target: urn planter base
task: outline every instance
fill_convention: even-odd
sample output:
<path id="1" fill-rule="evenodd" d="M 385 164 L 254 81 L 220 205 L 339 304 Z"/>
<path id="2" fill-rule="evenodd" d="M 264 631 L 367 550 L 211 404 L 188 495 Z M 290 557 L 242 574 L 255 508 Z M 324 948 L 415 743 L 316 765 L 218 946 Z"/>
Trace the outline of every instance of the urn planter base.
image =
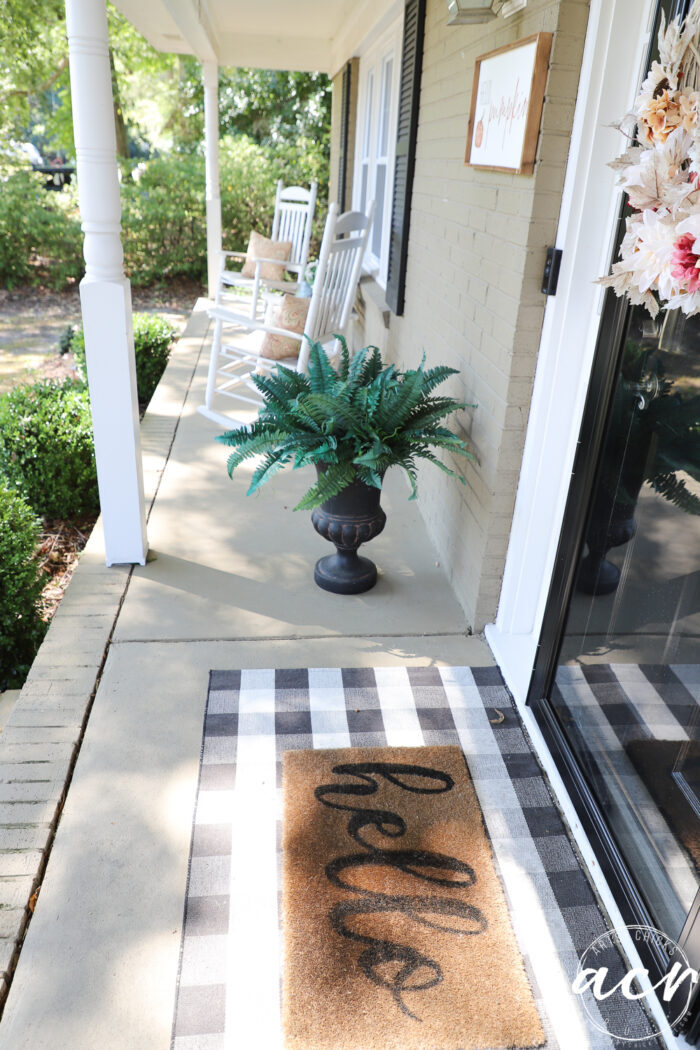
<path id="1" fill-rule="evenodd" d="M 621 576 L 621 571 L 605 557 L 610 549 L 628 543 L 636 533 L 636 521 L 625 507 L 623 516 L 619 513 L 615 516 L 602 528 L 591 528 L 587 537 L 588 552 L 581 562 L 576 582 L 576 589 L 585 594 L 595 596 L 609 595 L 617 589 Z"/>
<path id="2" fill-rule="evenodd" d="M 321 558 L 315 565 L 314 580 L 320 588 L 338 594 L 357 594 L 371 589 L 377 581 L 377 567 L 371 560 L 360 556 L 356 552 L 340 550 L 335 554 Z"/>
<path id="3" fill-rule="evenodd" d="M 356 554 L 359 546 L 377 536 L 384 528 L 386 516 L 380 505 L 380 490 L 357 481 L 312 511 L 312 522 L 317 532 L 336 546 L 336 553 L 322 558 L 316 563 L 314 577 L 316 584 L 324 590 L 339 594 L 357 594 L 371 589 L 377 581 L 377 569 L 373 562 Z"/>

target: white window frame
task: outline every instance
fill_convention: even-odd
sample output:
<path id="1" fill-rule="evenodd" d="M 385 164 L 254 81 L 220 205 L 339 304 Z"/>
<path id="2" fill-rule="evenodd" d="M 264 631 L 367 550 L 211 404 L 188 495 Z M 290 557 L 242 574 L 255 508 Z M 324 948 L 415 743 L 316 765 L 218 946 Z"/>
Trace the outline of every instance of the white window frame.
<path id="1" fill-rule="evenodd" d="M 363 263 L 363 271 L 372 275 L 382 287 L 386 287 L 389 254 L 391 213 L 393 200 L 394 176 L 403 25 L 400 17 L 360 54 L 358 108 L 353 185 L 353 209 L 363 210 L 372 199 L 376 199 L 379 170 L 384 168 L 384 184 L 383 203 L 380 210 L 379 200 Z M 374 244 L 377 222 L 381 222 L 381 243 L 377 252 Z M 364 203 L 362 199 L 363 168 L 366 172 L 366 193 Z M 386 76 L 387 63 L 392 63 L 388 82 Z M 387 88 L 389 93 L 388 106 L 386 98 Z"/>

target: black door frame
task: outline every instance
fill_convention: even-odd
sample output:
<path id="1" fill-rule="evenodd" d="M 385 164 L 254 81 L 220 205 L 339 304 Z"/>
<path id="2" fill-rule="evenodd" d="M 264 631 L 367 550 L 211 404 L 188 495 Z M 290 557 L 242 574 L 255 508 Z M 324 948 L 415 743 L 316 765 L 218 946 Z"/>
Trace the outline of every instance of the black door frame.
<path id="1" fill-rule="evenodd" d="M 526 701 L 532 710 L 619 909 L 625 924 L 655 925 L 650 912 L 627 866 L 596 799 L 549 702 L 563 637 L 570 600 L 586 534 L 597 470 L 609 430 L 616 382 L 624 350 L 624 337 L 631 308 L 625 299 L 618 299 L 609 288 L 604 298 L 598 335 L 568 496 L 532 675 Z M 700 968 L 700 891 L 688 916 L 679 940 L 694 967 Z M 655 984 L 668 969 L 668 959 L 658 944 L 646 940 L 638 946 L 640 957 Z M 700 1040 L 700 990 L 679 1028 L 690 1042 Z M 670 0 L 669 19 L 684 14 L 691 0 Z M 617 223 L 615 244 L 619 245 L 624 232 L 624 207 Z M 656 42 L 656 24 L 646 68 L 650 66 Z M 617 351 L 610 353 L 611 344 Z"/>

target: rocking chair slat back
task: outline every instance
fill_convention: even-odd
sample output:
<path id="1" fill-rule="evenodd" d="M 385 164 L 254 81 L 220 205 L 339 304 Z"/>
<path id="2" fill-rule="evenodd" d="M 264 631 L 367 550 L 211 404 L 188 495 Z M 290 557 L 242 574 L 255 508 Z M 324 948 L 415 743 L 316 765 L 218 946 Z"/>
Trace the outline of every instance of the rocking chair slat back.
<path id="1" fill-rule="evenodd" d="M 317 183 L 313 182 L 309 190 L 296 186 L 283 188 L 281 179 L 277 187 L 276 204 L 271 239 L 277 241 L 292 241 L 291 261 L 302 268 L 301 277 L 307 262 L 317 193 Z"/>
<path id="2" fill-rule="evenodd" d="M 296 365 L 297 371 L 306 371 L 309 359 L 309 341 L 321 343 L 330 357 L 338 348 L 337 336 L 345 336 L 358 285 L 361 266 L 373 219 L 375 205 L 372 201 L 366 214 L 352 211 L 339 216 L 339 206 L 334 202 L 329 209 L 303 335 L 291 335 L 292 339 L 300 343 Z M 243 407 L 261 404 L 251 377 L 253 372 L 272 368 L 275 362 L 264 357 L 262 351 L 240 340 L 258 331 L 261 347 L 265 333 L 286 336 L 287 332 L 251 317 L 247 318 L 218 304 L 208 312 L 215 322 L 204 405 L 198 410 L 210 419 L 224 426 L 236 421 L 236 417 L 223 414 L 212 405 L 216 397 L 242 402 Z M 230 340 L 223 335 L 224 327 L 236 329 Z M 288 365 L 294 367 L 291 354 Z"/>
<path id="3" fill-rule="evenodd" d="M 335 203 L 330 206 L 320 253 L 310 306 L 305 327 L 305 335 L 314 342 L 328 343 L 338 334 L 345 334 L 355 297 L 362 262 L 374 214 L 374 201 L 372 201 L 366 215 L 360 212 L 350 212 L 338 215 L 339 208 Z M 309 352 L 308 343 L 305 339 L 298 358 L 297 369 L 302 372 L 307 369 Z"/>
<path id="4" fill-rule="evenodd" d="M 259 291 L 265 287 L 295 292 L 303 279 L 308 259 L 317 194 L 317 182 L 312 182 L 309 189 L 298 186 L 284 187 L 281 178 L 277 184 L 271 237 L 272 241 L 292 242 L 289 262 L 293 268 L 287 276 L 294 274 L 294 279 L 282 281 L 268 281 L 259 277 L 244 277 L 240 272 L 227 269 L 227 253 L 222 253 L 216 304 L 222 304 L 232 293 L 232 289 L 246 289 L 253 292 L 251 318 L 256 316 Z"/>

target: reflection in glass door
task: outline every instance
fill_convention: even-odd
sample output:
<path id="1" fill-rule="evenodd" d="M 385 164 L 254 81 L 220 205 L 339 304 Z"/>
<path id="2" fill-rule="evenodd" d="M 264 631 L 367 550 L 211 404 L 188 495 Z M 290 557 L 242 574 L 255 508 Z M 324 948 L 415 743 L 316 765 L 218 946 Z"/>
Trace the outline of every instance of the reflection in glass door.
<path id="1" fill-rule="evenodd" d="M 655 923 L 669 935 L 677 938 L 700 886 L 700 319 L 671 313 L 653 322 L 643 308 L 633 308 L 627 317 L 622 358 L 595 483 L 550 698 L 556 716 Z"/>

